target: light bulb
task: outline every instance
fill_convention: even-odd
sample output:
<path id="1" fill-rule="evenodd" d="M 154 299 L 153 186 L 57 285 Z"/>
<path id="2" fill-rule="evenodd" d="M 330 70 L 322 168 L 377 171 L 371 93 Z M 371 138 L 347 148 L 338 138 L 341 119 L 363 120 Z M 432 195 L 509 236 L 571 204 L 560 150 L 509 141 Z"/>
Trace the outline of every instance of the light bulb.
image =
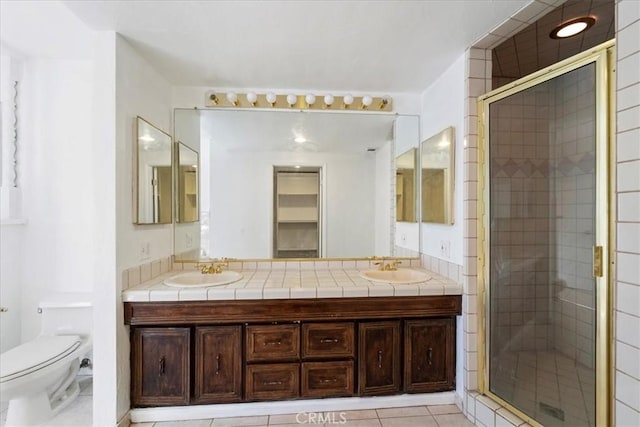
<path id="1" fill-rule="evenodd" d="M 343 97 L 343 101 L 346 108 L 352 104 L 354 100 L 353 96 L 349 94 L 348 94 Z"/>
<path id="2" fill-rule="evenodd" d="M 324 96 L 324 102 L 327 107 L 331 106 L 333 104 L 334 100 L 334 96 L 330 94 L 328 94 Z"/>
<path id="3" fill-rule="evenodd" d="M 249 103 L 253 106 L 255 106 L 257 99 L 257 94 L 254 92 L 249 92 L 246 94 L 246 98 Z"/>
<path id="4" fill-rule="evenodd" d="M 276 95 L 272 92 L 268 92 L 266 95 L 266 99 L 273 107 L 275 104 L 277 99 Z"/>
<path id="5" fill-rule="evenodd" d="M 237 105 L 238 96 L 237 95 L 235 92 L 228 92 L 226 96 L 228 101 L 235 106 Z"/>
<path id="6" fill-rule="evenodd" d="M 362 97 L 362 104 L 363 108 L 366 108 L 372 104 L 372 100 L 373 101 L 371 96 L 366 95 Z"/>
<path id="7" fill-rule="evenodd" d="M 305 98 L 306 103 L 310 106 L 314 104 L 316 100 L 316 96 L 312 94 L 307 94 Z"/>
<path id="8" fill-rule="evenodd" d="M 292 108 L 296 103 L 297 101 L 297 96 L 294 94 L 290 94 L 286 96 L 287 102 Z"/>

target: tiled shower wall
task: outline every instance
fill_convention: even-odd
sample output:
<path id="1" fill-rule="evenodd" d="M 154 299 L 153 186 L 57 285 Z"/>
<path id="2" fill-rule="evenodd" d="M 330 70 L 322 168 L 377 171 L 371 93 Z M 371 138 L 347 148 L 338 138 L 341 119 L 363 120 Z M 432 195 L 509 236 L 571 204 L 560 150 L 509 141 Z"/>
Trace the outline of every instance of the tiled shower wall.
<path id="1" fill-rule="evenodd" d="M 622 0 L 617 2 L 616 36 L 617 42 L 616 97 L 617 120 L 615 161 L 617 166 L 617 180 L 616 189 L 617 195 L 616 278 L 615 287 L 616 299 L 614 303 L 615 311 L 615 413 L 617 426 L 640 426 L 640 338 L 640 246 L 640 42 L 640 2 L 636 0 Z"/>

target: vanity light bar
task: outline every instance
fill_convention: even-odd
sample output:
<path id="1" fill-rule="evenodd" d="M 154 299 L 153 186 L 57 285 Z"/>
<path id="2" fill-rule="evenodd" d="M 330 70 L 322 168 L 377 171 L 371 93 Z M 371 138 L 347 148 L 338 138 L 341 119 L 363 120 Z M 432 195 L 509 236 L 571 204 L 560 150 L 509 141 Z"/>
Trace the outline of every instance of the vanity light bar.
<path id="1" fill-rule="evenodd" d="M 388 96 L 374 97 L 367 95 L 361 97 L 348 94 L 341 96 L 326 95 L 318 96 L 311 94 L 300 95 L 296 94 L 276 94 L 272 92 L 261 94 L 253 92 L 243 93 L 207 91 L 205 95 L 205 107 L 212 108 L 218 107 L 225 108 L 264 108 L 322 110 L 343 110 L 377 112 L 388 112 L 393 111 L 393 105 L 392 98 Z"/>

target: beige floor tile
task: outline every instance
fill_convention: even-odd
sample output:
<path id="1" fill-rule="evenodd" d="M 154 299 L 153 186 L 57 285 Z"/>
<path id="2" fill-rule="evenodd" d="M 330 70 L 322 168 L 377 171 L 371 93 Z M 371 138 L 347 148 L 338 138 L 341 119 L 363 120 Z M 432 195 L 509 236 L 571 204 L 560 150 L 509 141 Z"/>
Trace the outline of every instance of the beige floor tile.
<path id="1" fill-rule="evenodd" d="M 437 423 L 439 427 L 472 427 L 473 425 L 464 415 L 460 414 L 447 414 L 445 415 L 435 415 L 434 418 Z"/>
<path id="2" fill-rule="evenodd" d="M 448 405 L 437 405 L 427 406 L 427 408 L 432 415 L 448 414 L 452 414 L 461 413 L 461 411 L 455 404 L 452 404 Z"/>
<path id="3" fill-rule="evenodd" d="M 413 416 L 426 416 L 431 415 L 425 406 L 416 406 L 414 407 L 388 408 L 378 409 L 376 410 L 380 418 L 408 417 Z"/>
<path id="4" fill-rule="evenodd" d="M 157 422 L 153 424 L 153 427 L 209 427 L 211 424 L 211 419 L 203 419 L 201 420 L 193 420 L 173 421 Z"/>
<path id="5" fill-rule="evenodd" d="M 375 419 L 379 417 L 375 409 L 370 409 L 368 410 L 360 410 L 344 411 L 340 412 L 344 415 L 347 420 L 372 419 Z"/>
<path id="6" fill-rule="evenodd" d="M 353 420 L 349 420 L 343 424 L 326 424 L 326 426 L 333 426 L 335 425 L 343 427 L 381 427 L 381 422 L 377 419 L 367 419 Z M 311 426 L 313 425 L 308 425 Z"/>
<path id="7" fill-rule="evenodd" d="M 299 418 L 295 413 L 293 414 L 286 414 L 274 415 L 270 415 L 268 421 L 269 425 L 297 424 L 298 420 L 302 420 L 301 415 Z"/>
<path id="8" fill-rule="evenodd" d="M 389 418 L 385 418 L 380 420 L 383 427 L 439 427 L 435 420 L 433 416 L 428 415 L 426 416 L 413 416 L 407 417 Z"/>
<path id="9" fill-rule="evenodd" d="M 269 421 L 269 416 L 265 415 L 265 416 L 236 417 L 224 418 L 214 418 L 213 423 L 210 425 L 213 427 L 231 427 L 260 426 L 264 426 L 268 425 Z"/>

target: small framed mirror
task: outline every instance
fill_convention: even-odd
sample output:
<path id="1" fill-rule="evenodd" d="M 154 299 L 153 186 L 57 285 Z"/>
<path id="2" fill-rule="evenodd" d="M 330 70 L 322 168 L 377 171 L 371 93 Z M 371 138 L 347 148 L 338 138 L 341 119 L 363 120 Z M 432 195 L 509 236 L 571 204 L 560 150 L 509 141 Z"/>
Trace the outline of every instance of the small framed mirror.
<path id="1" fill-rule="evenodd" d="M 416 190 L 417 148 L 412 148 L 397 157 L 395 162 L 396 166 L 396 221 L 401 222 L 417 222 L 416 201 Z"/>
<path id="2" fill-rule="evenodd" d="M 184 223 L 197 222 L 199 219 L 199 153 L 181 142 L 178 141 L 176 150 L 177 168 L 176 167 L 177 199 L 177 223 Z"/>
<path id="3" fill-rule="evenodd" d="M 454 191 L 455 173 L 454 169 L 455 161 L 455 132 L 453 127 L 449 127 L 422 142 L 421 153 L 422 222 L 427 223 L 454 224 Z"/>
<path id="4" fill-rule="evenodd" d="M 136 200 L 134 204 L 134 224 L 169 224 L 173 222 L 172 211 L 173 190 L 172 169 L 172 137 L 140 117 L 136 117 L 136 141 L 134 148 L 136 158 L 134 175 L 135 179 Z"/>

